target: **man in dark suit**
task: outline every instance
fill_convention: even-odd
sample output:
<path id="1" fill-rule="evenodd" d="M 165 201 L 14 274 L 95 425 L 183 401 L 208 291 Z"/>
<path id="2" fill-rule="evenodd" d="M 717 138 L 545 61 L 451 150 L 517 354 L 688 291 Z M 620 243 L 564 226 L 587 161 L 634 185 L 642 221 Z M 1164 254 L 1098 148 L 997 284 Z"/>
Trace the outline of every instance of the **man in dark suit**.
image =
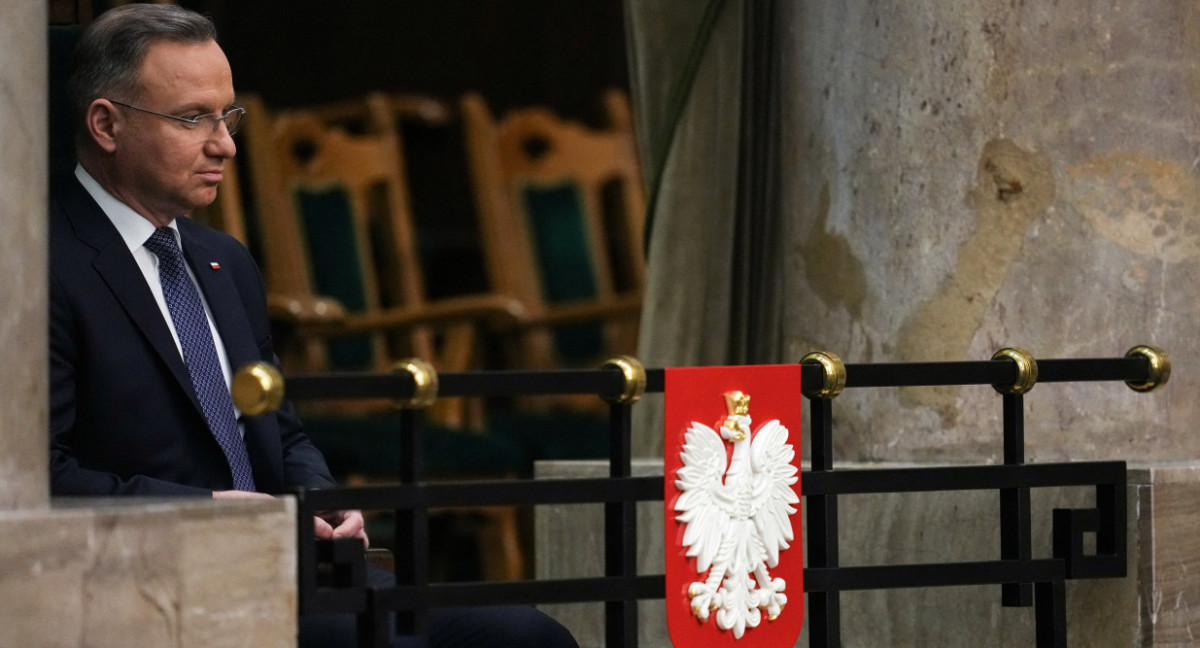
<path id="1" fill-rule="evenodd" d="M 179 216 L 214 200 L 225 162 L 237 151 L 229 129 L 237 123 L 231 72 L 207 19 L 188 11 L 130 6 L 101 16 L 81 39 L 69 81 L 72 114 L 78 129 L 76 181 L 53 199 L 51 211 L 51 491 L 60 495 L 123 494 L 266 497 L 294 486 L 320 487 L 334 484 L 320 453 L 307 438 L 289 407 L 273 415 L 242 418 L 235 424 L 253 473 L 254 488 L 236 488 L 228 458 L 210 426 L 185 360 L 177 323 L 172 320 L 158 273 L 159 257 L 144 244 L 157 229 L 164 227 L 182 249 L 203 300 L 212 340 L 227 385 L 231 369 L 250 361 L 274 359 L 261 279 L 246 249 L 232 238 Z M 321 536 L 363 536 L 361 514 L 350 510 L 326 521 L 336 526 L 320 527 Z M 140 59 L 130 60 L 128 50 L 141 47 Z"/>
<path id="2" fill-rule="evenodd" d="M 324 487 L 334 484 L 322 455 L 305 434 L 290 404 L 262 416 L 239 416 L 228 394 L 232 369 L 252 361 L 275 362 L 261 277 L 248 252 L 234 239 L 182 217 L 215 199 L 225 161 L 237 152 L 232 136 L 244 111 L 235 106 L 231 71 L 208 18 L 171 5 L 130 4 L 101 15 L 81 37 L 68 83 L 79 164 L 73 182 L 52 200 L 50 234 L 51 491 L 56 495 L 164 495 L 224 498 L 269 497 L 297 486 Z M 430 620 L 432 645 L 575 646 L 567 631 L 544 615 L 524 607 L 440 612 Z M 360 511 L 337 511 L 314 520 L 317 537 L 366 537 Z M 352 619 L 340 618 L 300 632 L 305 645 L 354 645 Z"/>

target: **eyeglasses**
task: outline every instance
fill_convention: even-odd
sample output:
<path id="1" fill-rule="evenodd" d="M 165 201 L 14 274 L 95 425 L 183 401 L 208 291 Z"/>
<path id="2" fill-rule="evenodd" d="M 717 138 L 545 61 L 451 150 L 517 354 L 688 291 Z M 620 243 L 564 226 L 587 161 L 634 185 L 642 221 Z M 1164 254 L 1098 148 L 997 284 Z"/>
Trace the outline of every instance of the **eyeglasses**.
<path id="1" fill-rule="evenodd" d="M 230 136 L 234 135 L 238 130 L 241 121 L 246 111 L 244 107 L 234 107 L 226 111 L 223 115 L 211 114 L 200 115 L 193 118 L 182 117 L 158 112 L 110 99 L 111 103 L 142 112 L 159 116 L 187 124 L 188 130 L 211 124 L 211 133 L 215 134 L 218 130 L 221 122 L 224 122 Z"/>

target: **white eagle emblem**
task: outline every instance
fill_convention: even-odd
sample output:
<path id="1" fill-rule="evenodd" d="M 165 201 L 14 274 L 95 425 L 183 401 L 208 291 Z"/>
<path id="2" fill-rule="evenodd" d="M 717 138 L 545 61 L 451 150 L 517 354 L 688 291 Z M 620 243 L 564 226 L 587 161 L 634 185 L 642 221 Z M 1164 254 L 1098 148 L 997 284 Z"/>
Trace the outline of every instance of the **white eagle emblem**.
<path id="1" fill-rule="evenodd" d="M 767 568 L 777 567 L 780 551 L 787 549 L 794 536 L 790 518 L 799 500 L 791 486 L 798 481 L 793 448 L 788 442 L 789 431 L 776 419 L 765 424 L 750 438 L 749 396 L 737 391 L 724 394 L 729 412 L 718 432 L 694 420 L 686 433 L 681 457 L 683 466 L 677 472 L 676 486 L 681 492 L 675 504 L 676 520 L 685 525 L 683 541 L 687 556 L 696 558 L 698 576 L 708 572 L 707 577 L 688 586 L 691 611 L 702 624 L 714 610 L 718 627 L 741 639 L 747 627 L 758 627 L 764 610 L 769 621 L 777 619 L 787 601 L 784 578 L 771 578 Z M 734 445 L 726 470 L 727 453 L 723 439 Z"/>

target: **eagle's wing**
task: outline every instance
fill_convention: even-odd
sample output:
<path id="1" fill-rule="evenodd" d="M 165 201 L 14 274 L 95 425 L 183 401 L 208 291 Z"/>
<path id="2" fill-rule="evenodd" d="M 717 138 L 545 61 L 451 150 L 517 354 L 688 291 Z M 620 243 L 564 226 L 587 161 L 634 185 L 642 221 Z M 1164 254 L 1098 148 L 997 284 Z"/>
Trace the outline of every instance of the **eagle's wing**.
<path id="1" fill-rule="evenodd" d="M 796 466 L 792 464 L 795 453 L 793 447 L 787 443 L 789 430 L 777 420 L 772 420 L 761 427 L 753 438 L 751 448 L 751 459 L 755 474 L 753 502 L 751 516 L 759 533 L 766 552 L 766 565 L 773 568 L 778 564 L 779 551 L 788 548 L 794 536 L 790 515 L 797 511 L 793 505 L 798 503 L 799 499 L 791 487 L 798 479 Z"/>
<path id="2" fill-rule="evenodd" d="M 676 486 L 681 492 L 675 504 L 676 520 L 685 524 L 683 546 L 688 547 L 687 556 L 696 557 L 699 573 L 708 570 L 722 543 L 722 537 L 729 524 L 731 503 L 723 487 L 723 479 L 727 465 L 726 445 L 717 432 L 702 424 L 693 422 L 685 434 L 685 442 L 681 454 L 683 466 L 677 472 Z"/>

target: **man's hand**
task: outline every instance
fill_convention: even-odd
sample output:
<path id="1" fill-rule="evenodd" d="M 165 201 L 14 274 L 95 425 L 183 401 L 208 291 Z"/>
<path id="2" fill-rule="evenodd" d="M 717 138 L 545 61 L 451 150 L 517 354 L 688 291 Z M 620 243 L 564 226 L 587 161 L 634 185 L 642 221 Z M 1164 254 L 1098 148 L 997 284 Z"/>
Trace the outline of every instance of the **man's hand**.
<path id="1" fill-rule="evenodd" d="M 349 537 L 357 537 L 363 540 L 364 548 L 369 547 L 369 540 L 365 530 L 364 519 L 360 510 L 345 510 L 343 511 L 321 511 L 314 519 L 314 531 L 317 538 L 326 539 Z M 271 499 L 275 496 L 264 493 L 235 490 L 213 491 L 213 499 Z"/>
<path id="2" fill-rule="evenodd" d="M 315 534 L 317 538 L 325 539 L 349 537 L 358 537 L 364 542 L 364 548 L 369 547 L 369 540 L 365 531 L 363 514 L 358 510 L 345 510 L 341 511 L 334 511 L 320 512 L 315 519 Z"/>

